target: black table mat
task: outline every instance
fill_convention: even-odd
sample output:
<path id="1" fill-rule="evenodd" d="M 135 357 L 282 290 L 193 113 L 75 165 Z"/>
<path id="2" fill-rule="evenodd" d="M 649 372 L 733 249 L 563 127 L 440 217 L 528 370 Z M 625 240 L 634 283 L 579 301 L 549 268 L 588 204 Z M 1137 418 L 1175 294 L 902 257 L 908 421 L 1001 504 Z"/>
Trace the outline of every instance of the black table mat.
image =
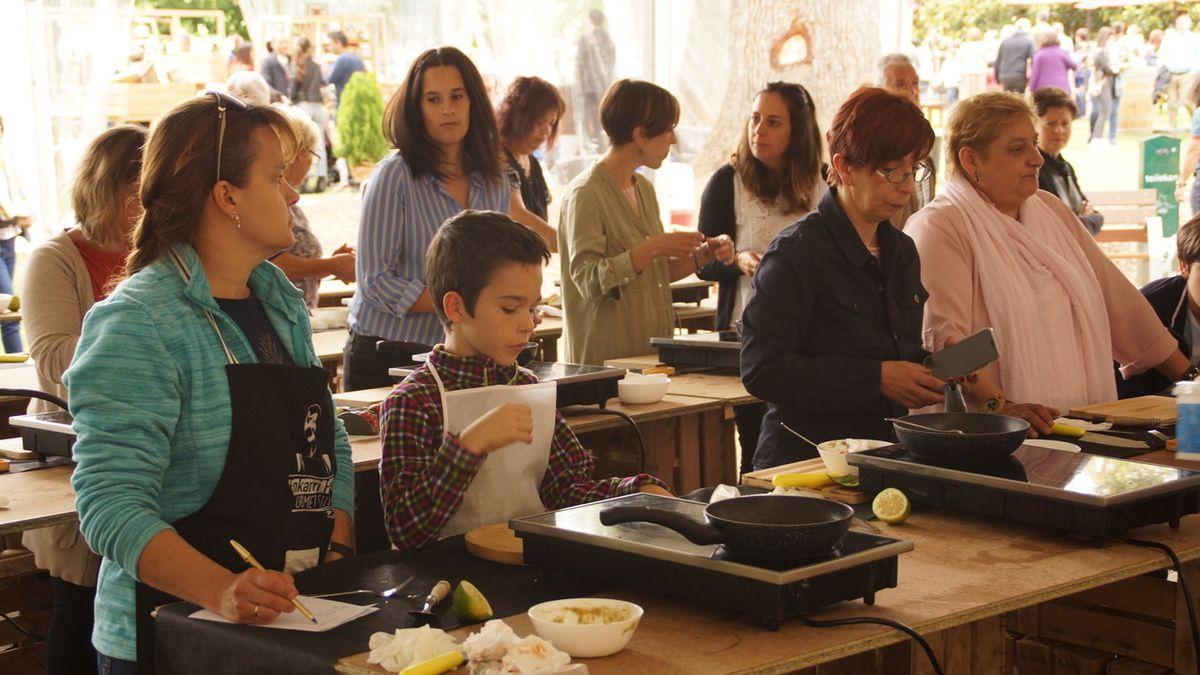
<path id="1" fill-rule="evenodd" d="M 189 603 L 177 603 L 159 609 L 156 622 L 157 673 L 331 673 L 338 658 L 367 651 L 370 634 L 414 626 L 408 610 L 418 610 L 425 595 L 439 579 L 446 579 L 455 587 L 463 578 L 474 583 L 488 599 L 497 618 L 522 613 L 533 605 L 547 600 L 593 595 L 600 587 L 559 575 L 548 576 L 535 568 L 504 565 L 480 559 L 466 552 L 461 536 L 441 541 L 430 548 L 415 552 L 386 551 L 338 561 L 297 575 L 297 585 L 302 594 L 311 595 L 366 588 L 384 590 L 411 576 L 415 579 L 396 596 L 386 601 L 363 593 L 334 599 L 357 604 L 378 603 L 379 611 L 322 633 L 308 633 L 188 619 L 198 607 Z M 452 611 L 452 596 L 435 609 L 446 631 L 460 626 Z M 410 600 L 403 596 L 416 593 L 422 598 Z"/>

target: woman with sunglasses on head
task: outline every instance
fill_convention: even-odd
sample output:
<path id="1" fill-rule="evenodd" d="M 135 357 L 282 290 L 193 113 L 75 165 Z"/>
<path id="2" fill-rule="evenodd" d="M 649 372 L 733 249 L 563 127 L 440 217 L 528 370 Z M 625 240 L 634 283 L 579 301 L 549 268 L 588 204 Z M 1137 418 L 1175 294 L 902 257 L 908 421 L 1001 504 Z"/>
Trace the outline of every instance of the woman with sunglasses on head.
<path id="1" fill-rule="evenodd" d="M 699 216 L 699 231 L 707 237 L 730 235 L 737 250 L 735 264 L 727 265 L 715 260 L 697 271 L 699 278 L 719 282 L 716 330 L 730 330 L 738 324 L 751 292 L 751 281 L 764 251 L 778 233 L 815 208 L 828 187 L 822 162 L 822 142 L 812 99 L 801 85 L 784 82 L 771 82 L 756 95 L 739 143 L 730 162 L 713 173 L 702 195 Z M 742 472 L 753 470 L 750 464 L 766 404 L 757 403 L 734 408 L 743 455 Z"/>
<path id="2" fill-rule="evenodd" d="M 292 610 L 296 591 L 291 574 L 352 553 L 353 476 L 348 439 L 334 413 L 326 374 L 313 350 L 303 296 L 267 258 L 293 243 L 288 208 L 299 197 L 286 180 L 285 148 L 296 144 L 284 115 L 269 107 L 247 106 L 225 94 L 209 93 L 178 105 L 155 126 L 146 145 L 141 180 L 142 216 L 125 270 L 129 276 L 87 315 L 72 366 L 65 377 L 76 436 L 73 482 L 83 535 L 103 560 L 99 577 L 93 638 L 102 672 L 130 673 L 153 656 L 152 608 L 177 597 L 209 609 L 234 622 L 263 625 Z M 229 540 L 239 541 L 270 571 L 248 570 Z"/>
<path id="3" fill-rule="evenodd" d="M 767 249 L 753 278 L 753 292 L 743 314 L 742 379 L 749 393 L 769 403 L 753 462 L 757 470 L 815 456 L 815 449 L 796 435 L 801 434 L 814 442 L 848 438 L 891 439 L 891 426 L 884 418 L 906 414 L 907 409 L 942 402 L 941 382 L 920 364 L 925 354 L 921 348 L 922 308 L 927 297 L 920 278 L 921 265 L 913 241 L 888 221 L 906 204 L 922 174 L 935 134 L 918 107 L 903 98 L 876 88 L 860 88 L 839 109 L 826 136 L 831 157 L 830 188 L 814 211 L 780 233 Z"/>
<path id="4" fill-rule="evenodd" d="M 349 323 L 350 335 L 345 348 L 344 385 L 347 390 L 388 386 L 394 383 L 387 369 L 407 362 L 407 356 L 428 350 L 446 338 L 425 284 L 424 258 L 437 228 L 447 219 L 466 209 L 510 212 L 511 188 L 502 167 L 496 118 L 481 75 L 465 54 L 450 46 L 425 51 L 413 62 L 403 83 L 386 106 L 384 121 L 384 135 L 397 151 L 379 163 L 364 189 L 357 252 L 357 288 L 350 305 Z M 399 350 L 377 351 L 380 341 L 401 342 Z"/>

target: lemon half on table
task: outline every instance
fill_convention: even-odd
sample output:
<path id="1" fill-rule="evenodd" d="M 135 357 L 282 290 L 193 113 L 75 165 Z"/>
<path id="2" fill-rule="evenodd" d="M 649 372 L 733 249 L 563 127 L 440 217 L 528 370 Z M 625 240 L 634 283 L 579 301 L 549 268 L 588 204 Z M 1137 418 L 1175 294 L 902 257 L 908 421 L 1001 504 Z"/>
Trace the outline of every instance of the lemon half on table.
<path id="1" fill-rule="evenodd" d="M 895 488 L 886 488 L 877 494 L 872 503 L 872 511 L 877 518 L 885 523 L 893 525 L 902 523 L 909 517 L 911 508 L 909 500 L 904 493 Z"/>

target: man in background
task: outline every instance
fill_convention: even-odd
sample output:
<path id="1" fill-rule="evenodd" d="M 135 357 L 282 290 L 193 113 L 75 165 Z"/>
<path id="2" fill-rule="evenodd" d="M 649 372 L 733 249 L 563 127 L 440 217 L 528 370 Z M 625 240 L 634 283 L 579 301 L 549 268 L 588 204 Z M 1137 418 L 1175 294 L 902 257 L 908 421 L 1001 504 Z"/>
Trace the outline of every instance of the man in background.
<path id="1" fill-rule="evenodd" d="M 339 30 L 328 34 L 331 44 L 331 51 L 338 56 L 327 79 L 328 83 L 335 85 L 337 97 L 337 104 L 339 108 L 342 94 L 345 87 L 354 73 L 365 71 L 366 67 L 361 58 L 349 48 L 349 41 L 345 33 Z"/>
<path id="2" fill-rule="evenodd" d="M 1030 34 L 1030 23 L 1028 19 L 1022 18 L 1015 23 L 1016 31 L 1002 41 L 999 47 L 994 65 L 995 78 L 1005 91 L 1024 93 L 1027 85 L 1030 64 L 1036 50 L 1033 39 Z"/>

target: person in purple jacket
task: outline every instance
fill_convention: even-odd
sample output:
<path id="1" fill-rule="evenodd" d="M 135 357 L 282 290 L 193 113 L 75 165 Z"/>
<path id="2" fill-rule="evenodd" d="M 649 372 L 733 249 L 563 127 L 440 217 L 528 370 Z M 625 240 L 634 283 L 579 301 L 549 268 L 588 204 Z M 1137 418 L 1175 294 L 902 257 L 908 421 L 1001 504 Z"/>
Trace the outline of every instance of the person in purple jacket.
<path id="1" fill-rule="evenodd" d="M 1060 40 L 1058 34 L 1053 31 L 1045 35 L 1041 46 L 1033 57 L 1029 88 L 1029 92 L 1035 92 L 1039 89 L 1047 87 L 1056 87 L 1064 91 L 1072 91 L 1070 72 L 1079 70 L 1080 66 L 1065 49 L 1060 46 Z"/>

